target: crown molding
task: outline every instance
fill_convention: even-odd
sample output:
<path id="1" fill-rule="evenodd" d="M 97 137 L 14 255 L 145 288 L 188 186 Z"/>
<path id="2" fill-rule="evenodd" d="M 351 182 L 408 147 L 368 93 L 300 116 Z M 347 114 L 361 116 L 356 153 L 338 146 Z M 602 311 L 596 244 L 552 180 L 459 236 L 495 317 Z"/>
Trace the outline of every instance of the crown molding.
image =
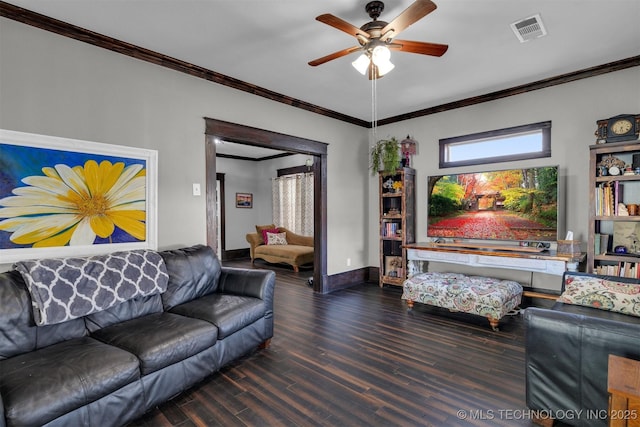
<path id="1" fill-rule="evenodd" d="M 275 92 L 175 58 L 88 30 L 5 2 L 0 1 L 0 16 L 99 47 L 131 57 L 255 95 L 331 118 L 366 128 L 372 128 L 372 123 Z M 496 100 L 583 79 L 633 67 L 640 66 L 640 55 L 576 71 L 502 90 L 489 93 L 378 120 L 376 125 L 380 126 Z"/>
<path id="2" fill-rule="evenodd" d="M 47 31 L 96 46 L 131 57 L 229 87 L 318 114 L 363 127 L 367 127 L 369 122 L 278 93 L 225 75 L 200 66 L 147 49 L 113 38 L 10 4 L 5 2 L 0 2 L 0 16 Z"/>
<path id="3" fill-rule="evenodd" d="M 419 117 L 438 113 L 504 98 L 575 81 L 629 68 L 633 67 L 640 66 L 640 56 L 636 56 L 604 64 L 573 72 L 568 73 L 526 84 L 474 97 L 464 99 L 428 108 L 379 120 L 378 121 L 378 126 L 389 124 Z"/>

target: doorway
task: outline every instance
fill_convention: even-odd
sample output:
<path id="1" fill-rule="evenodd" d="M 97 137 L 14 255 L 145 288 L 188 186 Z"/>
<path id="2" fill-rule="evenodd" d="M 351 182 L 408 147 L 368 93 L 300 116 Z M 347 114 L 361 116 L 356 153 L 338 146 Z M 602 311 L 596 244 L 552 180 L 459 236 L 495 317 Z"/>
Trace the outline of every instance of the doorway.
<path id="1" fill-rule="evenodd" d="M 219 120 L 205 118 L 206 130 L 205 129 L 206 181 L 207 243 L 213 247 L 218 239 L 216 227 L 216 150 L 215 139 L 253 146 L 269 148 L 308 155 L 314 158 L 313 169 L 315 177 L 314 186 L 314 260 L 313 290 L 317 292 L 326 293 L 330 290 L 327 275 L 327 235 L 326 231 L 327 207 L 326 187 L 327 179 L 327 144 L 320 142 Z"/>

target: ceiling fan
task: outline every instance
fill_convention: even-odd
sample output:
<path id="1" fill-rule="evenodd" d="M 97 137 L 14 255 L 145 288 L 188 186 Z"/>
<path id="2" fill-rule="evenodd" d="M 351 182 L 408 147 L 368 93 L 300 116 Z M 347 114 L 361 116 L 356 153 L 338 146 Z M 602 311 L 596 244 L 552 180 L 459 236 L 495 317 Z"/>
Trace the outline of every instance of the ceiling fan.
<path id="1" fill-rule="evenodd" d="M 316 66 L 358 51 L 362 52 L 359 58 L 351 64 L 363 74 L 369 72 L 369 79 L 376 79 L 381 77 L 394 67 L 390 60 L 390 50 L 394 50 L 433 56 L 441 56 L 448 50 L 448 45 L 415 41 L 393 39 L 403 30 L 435 10 L 437 6 L 431 0 L 417 0 L 389 23 L 378 19 L 384 8 L 384 3 L 380 1 L 371 1 L 364 7 L 372 20 L 359 28 L 331 14 L 318 15 L 317 20 L 355 37 L 360 45 L 341 50 L 309 62 L 310 66 Z"/>

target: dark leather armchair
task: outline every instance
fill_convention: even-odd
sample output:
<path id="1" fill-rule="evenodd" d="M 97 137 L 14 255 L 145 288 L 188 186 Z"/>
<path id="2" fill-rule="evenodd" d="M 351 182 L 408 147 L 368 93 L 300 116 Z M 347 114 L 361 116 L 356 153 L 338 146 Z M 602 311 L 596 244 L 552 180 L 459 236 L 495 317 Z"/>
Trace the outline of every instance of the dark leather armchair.
<path id="1" fill-rule="evenodd" d="M 526 337 L 526 405 L 534 414 L 538 413 L 548 422 L 539 424 L 551 425 L 549 417 L 560 419 L 564 424 L 580 426 L 607 426 L 608 393 L 607 389 L 608 355 L 613 354 L 632 359 L 640 360 L 640 317 L 611 312 L 588 307 L 557 302 L 551 309 L 528 307 L 524 314 Z M 639 281 L 616 278 L 614 280 L 635 283 Z"/>

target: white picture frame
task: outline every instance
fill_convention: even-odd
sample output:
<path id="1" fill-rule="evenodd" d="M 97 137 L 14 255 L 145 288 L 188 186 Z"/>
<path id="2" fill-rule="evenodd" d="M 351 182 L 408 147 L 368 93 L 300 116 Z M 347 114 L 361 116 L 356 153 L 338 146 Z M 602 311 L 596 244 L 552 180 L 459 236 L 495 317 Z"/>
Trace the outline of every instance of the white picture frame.
<path id="1" fill-rule="evenodd" d="M 42 135 L 0 129 L 0 264 L 11 263 L 19 260 L 97 255 L 121 250 L 144 249 L 157 250 L 157 163 L 158 152 L 154 150 Z M 91 242 L 92 233 L 96 238 Z"/>

